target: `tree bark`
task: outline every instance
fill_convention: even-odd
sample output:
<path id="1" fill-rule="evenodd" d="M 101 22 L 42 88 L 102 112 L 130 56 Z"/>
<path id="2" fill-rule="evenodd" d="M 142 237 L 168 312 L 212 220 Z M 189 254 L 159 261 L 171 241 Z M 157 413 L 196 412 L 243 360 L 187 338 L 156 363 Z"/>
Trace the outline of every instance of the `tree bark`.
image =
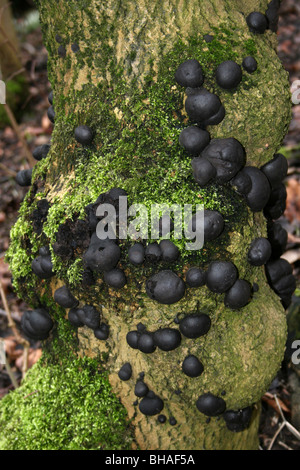
<path id="1" fill-rule="evenodd" d="M 286 333 L 285 314 L 279 299 L 268 285 L 263 267 L 252 267 L 247 262 L 247 252 L 253 239 L 266 235 L 266 222 L 262 213 L 252 213 L 229 185 L 199 189 L 192 177 L 189 159 L 178 144 L 179 133 L 189 122 L 184 110 L 185 91 L 173 81 L 176 69 L 185 59 L 196 58 L 204 67 L 206 88 L 217 93 L 226 109 L 225 119 L 218 125 L 209 127 L 212 138 L 234 137 L 242 143 L 247 152 L 247 164 L 258 167 L 270 160 L 279 149 L 290 120 L 290 99 L 288 78 L 276 55 L 276 35 L 268 30 L 263 36 L 249 33 L 245 18 L 252 11 L 266 12 L 268 0 L 208 0 L 112 1 L 88 0 L 70 1 L 40 0 L 38 4 L 45 43 L 49 53 L 49 78 L 54 90 L 55 124 L 50 152 L 46 159 L 37 164 L 33 177 L 34 183 L 24 203 L 19 220 L 12 232 L 12 245 L 8 254 L 17 290 L 35 308 L 39 303 L 49 306 L 50 314 L 56 311 L 51 298 L 57 288 L 66 283 L 80 302 L 102 307 L 101 319 L 111 327 L 108 341 L 98 341 L 88 327 L 78 328 L 78 354 L 94 358 L 105 364 L 113 390 L 127 410 L 135 430 L 135 438 L 140 449 L 256 449 L 258 445 L 259 401 L 279 369 L 284 353 Z M 162 203 L 195 204 L 203 201 L 206 208 L 219 210 L 226 220 L 227 228 L 221 238 L 205 245 L 204 250 L 190 255 L 181 244 L 181 260 L 172 268 L 182 276 L 190 266 L 198 265 L 204 268 L 215 259 L 230 260 L 237 266 L 240 278 L 260 286 L 248 305 L 237 313 L 224 307 L 224 295 L 213 294 L 205 287 L 187 290 L 183 300 L 173 305 L 162 305 L 148 298 L 145 292 L 145 282 L 161 265 L 134 269 L 125 256 L 120 261 L 129 282 L 120 292 L 107 288 L 101 276 L 95 287 L 83 287 L 80 280 L 82 253 L 65 262 L 51 251 L 57 277 L 41 283 L 31 271 L 31 263 L 41 246 L 55 244 L 58 227 L 69 219 L 85 218 L 85 206 L 113 187 L 121 187 L 127 191 L 130 203 Z M 196 340 L 184 339 L 180 347 L 171 352 L 157 351 L 148 355 L 127 347 L 126 334 L 142 322 L 150 332 L 165 326 L 176 327 L 175 317 L 200 311 L 211 315 L 212 327 L 207 335 Z M 207 392 L 224 397 L 228 409 L 236 410 L 255 405 L 250 427 L 243 432 L 233 433 L 228 430 L 223 419 L 213 418 L 207 424 L 207 417 L 198 412 L 195 404 L 199 395 Z M 177 426 L 160 425 L 155 418 L 142 415 L 134 404 L 134 383 L 143 370 L 147 386 L 165 401 L 164 414 L 176 417 Z M 249 54 L 258 60 L 258 73 L 244 77 L 241 86 L 234 92 L 217 87 L 214 77 L 215 68 L 224 60 L 233 59 L 240 63 Z M 196 380 L 183 375 L 180 364 L 188 353 L 198 356 L 204 364 L 204 373 Z M 45 198 L 52 204 L 39 236 L 33 230 L 33 212 L 39 200 Z M 83 124 L 95 129 L 94 143 L 90 149 L 84 149 L 74 141 L 74 129 Z M 133 376 L 124 383 L 118 377 L 119 367 L 128 362 L 132 365 Z M 211 44 L 203 40 L 204 33 L 215 37 Z M 55 321 L 63 321 L 62 311 Z M 74 45 L 80 47 L 73 53 Z"/>

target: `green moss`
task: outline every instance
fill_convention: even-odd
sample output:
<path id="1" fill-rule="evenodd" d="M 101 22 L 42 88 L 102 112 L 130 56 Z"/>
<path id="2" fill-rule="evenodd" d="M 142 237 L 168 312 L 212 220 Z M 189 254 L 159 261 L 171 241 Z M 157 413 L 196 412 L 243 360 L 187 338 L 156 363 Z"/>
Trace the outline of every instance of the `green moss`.
<path id="1" fill-rule="evenodd" d="M 19 119 L 21 114 L 21 104 L 26 97 L 27 93 L 27 87 L 25 77 L 22 75 L 18 75 L 11 80 L 6 82 L 6 102 L 10 107 L 15 114 L 16 118 Z M 4 107 L 0 105 L 0 127 L 11 124 Z"/>

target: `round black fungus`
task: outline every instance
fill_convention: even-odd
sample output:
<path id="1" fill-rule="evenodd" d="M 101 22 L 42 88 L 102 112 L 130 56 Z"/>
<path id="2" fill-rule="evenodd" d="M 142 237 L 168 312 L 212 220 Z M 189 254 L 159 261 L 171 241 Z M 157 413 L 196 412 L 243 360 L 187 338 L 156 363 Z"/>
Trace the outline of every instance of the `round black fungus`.
<path id="1" fill-rule="evenodd" d="M 226 403 L 222 398 L 214 396 L 214 395 L 210 393 L 206 393 L 201 396 L 197 399 L 196 405 L 199 411 L 207 416 L 212 417 L 218 416 L 219 415 L 225 412 L 226 408 Z"/>
<path id="2" fill-rule="evenodd" d="M 169 420 L 169 424 L 173 426 L 177 424 L 177 422 L 175 418 L 174 417 L 170 417 Z"/>
<path id="3" fill-rule="evenodd" d="M 84 307 L 77 310 L 77 315 L 80 320 L 89 328 L 93 329 L 94 330 L 100 327 L 100 313 L 94 306 L 86 305 Z"/>
<path id="4" fill-rule="evenodd" d="M 45 158 L 46 158 L 47 155 L 50 149 L 50 145 L 46 144 L 39 146 L 34 149 L 33 153 L 33 157 L 37 160 L 39 161 Z"/>
<path id="5" fill-rule="evenodd" d="M 78 44 L 75 43 L 71 45 L 71 50 L 75 53 L 77 53 L 80 49 L 78 45 Z"/>
<path id="6" fill-rule="evenodd" d="M 229 309 L 236 310 L 244 307 L 250 302 L 252 293 L 251 286 L 247 281 L 238 279 L 232 287 L 226 292 L 224 302 L 226 307 L 231 308 Z"/>
<path id="7" fill-rule="evenodd" d="M 113 269 L 117 264 L 121 256 L 121 252 L 119 246 L 112 240 L 107 239 L 105 240 L 100 240 L 95 233 L 91 238 L 90 244 L 88 249 L 85 253 L 83 258 L 84 258 L 85 265 L 94 271 L 109 271 Z"/>
<path id="8" fill-rule="evenodd" d="M 159 397 L 154 394 L 149 397 L 149 393 L 147 396 L 142 399 L 139 405 L 140 412 L 147 416 L 153 416 L 160 413 L 162 410 L 164 406 L 163 402 Z"/>
<path id="9" fill-rule="evenodd" d="M 194 88 L 201 87 L 204 81 L 203 71 L 201 66 L 197 60 L 193 59 L 189 59 L 181 64 L 178 68 L 175 74 L 175 79 L 179 85 L 185 87 L 189 87 Z"/>
<path id="10" fill-rule="evenodd" d="M 274 189 L 281 185 L 282 182 L 287 175 L 288 169 L 288 163 L 286 158 L 281 154 L 275 154 L 273 159 L 271 160 L 260 168 L 265 175 L 267 177 L 272 189 Z"/>
<path id="11" fill-rule="evenodd" d="M 201 155 L 213 165 L 216 170 L 216 179 L 220 184 L 230 181 L 244 166 L 246 162 L 246 155 L 243 147 L 238 140 L 231 138 L 225 139 L 212 139 L 208 146 L 204 150 Z"/>
<path id="12" fill-rule="evenodd" d="M 242 195 L 245 196 L 250 192 L 252 187 L 252 183 L 251 179 L 245 172 L 241 171 L 240 171 L 230 182 L 237 192 Z"/>
<path id="13" fill-rule="evenodd" d="M 75 298 L 70 291 L 66 286 L 62 286 L 62 287 L 56 290 L 54 294 L 54 301 L 64 308 L 75 308 L 78 304 L 79 303 L 77 299 L 75 299 Z"/>
<path id="14" fill-rule="evenodd" d="M 220 236 L 224 229 L 225 224 L 222 215 L 218 211 L 204 210 L 204 241 L 207 242 L 214 240 Z M 199 232 L 200 226 L 199 228 L 200 223 L 199 219 L 201 220 L 200 215 L 201 217 L 201 212 L 196 212 L 192 217 L 192 218 L 188 225 L 188 232 L 195 232 L 195 231 Z"/>
<path id="15" fill-rule="evenodd" d="M 33 260 L 31 265 L 32 269 L 32 270 L 36 275 L 42 279 L 50 279 L 54 274 L 53 269 L 53 265 L 51 260 L 51 256 L 39 256 Z"/>
<path id="16" fill-rule="evenodd" d="M 50 332 L 53 327 L 53 322 L 49 314 L 44 308 L 39 308 L 32 311 L 25 311 L 22 317 L 21 322 L 21 326 L 23 331 L 29 338 L 37 340 L 44 340 L 48 338 Z"/>
<path id="17" fill-rule="evenodd" d="M 50 105 L 53 105 L 54 94 L 52 89 L 48 96 L 48 101 Z"/>
<path id="18" fill-rule="evenodd" d="M 136 331 L 130 331 L 126 336 L 126 340 L 129 346 L 134 349 L 138 349 L 138 345 L 139 333 Z"/>
<path id="19" fill-rule="evenodd" d="M 164 424 L 166 421 L 166 416 L 162 414 L 160 414 L 157 419 L 159 423 Z"/>
<path id="20" fill-rule="evenodd" d="M 162 255 L 162 260 L 165 261 L 170 262 L 175 261 L 178 259 L 179 255 L 179 250 L 177 246 L 172 242 L 169 240 L 162 240 L 159 245 Z"/>
<path id="21" fill-rule="evenodd" d="M 253 292 L 255 293 L 259 291 L 259 287 L 257 283 L 253 283 L 252 288 Z"/>
<path id="22" fill-rule="evenodd" d="M 282 216 L 285 211 L 287 197 L 287 193 L 285 185 L 282 182 L 279 186 L 272 190 L 269 200 L 267 204 L 264 209 L 264 215 L 268 218 L 273 219 L 271 220 L 276 220 Z"/>
<path id="23" fill-rule="evenodd" d="M 268 7 L 266 13 L 266 17 L 268 21 L 269 29 L 274 32 L 276 32 L 278 28 L 279 14 L 280 0 L 272 0 L 268 5 Z"/>
<path id="24" fill-rule="evenodd" d="M 248 205 L 253 212 L 259 212 L 265 207 L 268 202 L 270 196 L 271 190 L 270 185 L 267 178 L 262 171 L 257 168 L 253 167 L 246 167 L 242 170 L 250 177 L 252 185 L 251 191 L 246 195 L 246 201 Z"/>
<path id="25" fill-rule="evenodd" d="M 200 128 L 196 126 L 191 126 L 182 130 L 179 137 L 179 142 L 182 147 L 189 153 L 193 155 L 199 155 L 209 143 L 210 139 L 210 135 L 207 131 Z"/>
<path id="26" fill-rule="evenodd" d="M 54 124 L 55 120 L 55 112 L 53 106 L 50 106 L 47 111 L 47 115 L 50 121 Z"/>
<path id="27" fill-rule="evenodd" d="M 271 244 L 272 250 L 272 258 L 277 259 L 275 258 L 280 258 L 281 255 L 285 252 L 287 243 L 288 237 L 287 231 L 282 227 L 280 223 L 276 222 L 274 223 L 269 221 L 268 226 L 268 238 Z"/>
<path id="28" fill-rule="evenodd" d="M 196 91 L 188 96 L 185 103 L 185 108 L 188 115 L 191 120 L 196 122 L 205 126 L 209 124 L 218 124 L 224 118 L 223 113 L 219 114 L 222 107 L 222 104 L 218 96 L 207 91 L 207 90 L 203 88 Z"/>
<path id="29" fill-rule="evenodd" d="M 51 253 L 49 247 L 50 246 L 44 246 L 39 249 L 39 255 L 45 257 L 50 255 Z"/>
<path id="30" fill-rule="evenodd" d="M 188 286 L 194 288 L 201 287 L 205 285 L 206 279 L 206 275 L 204 271 L 196 267 L 194 267 L 189 269 L 186 275 L 186 282 Z"/>
<path id="31" fill-rule="evenodd" d="M 137 406 L 138 404 L 138 400 L 136 400 L 133 402 L 133 406 Z"/>
<path id="32" fill-rule="evenodd" d="M 77 309 L 75 308 L 73 308 L 69 310 L 68 317 L 69 320 L 72 325 L 77 328 L 80 327 L 84 326 L 84 323 L 78 318 L 77 313 Z"/>
<path id="33" fill-rule="evenodd" d="M 226 113 L 225 114 L 225 109 L 223 105 L 219 108 L 218 112 L 213 115 L 202 123 L 203 126 L 215 125 L 220 123 L 224 118 Z"/>
<path id="34" fill-rule="evenodd" d="M 174 223 L 172 219 L 170 218 L 168 214 L 164 214 L 160 217 L 159 222 L 159 237 L 165 237 L 169 235 L 174 229 Z"/>
<path id="35" fill-rule="evenodd" d="M 258 65 L 256 59 L 250 56 L 247 56 L 243 61 L 242 65 L 243 67 L 247 72 L 251 74 L 255 72 L 257 69 Z"/>
<path id="36" fill-rule="evenodd" d="M 182 371 L 188 376 L 194 378 L 194 377 L 198 377 L 203 373 L 204 369 L 204 368 L 201 362 L 200 362 L 198 358 L 193 355 L 188 355 L 184 360 L 182 364 Z"/>
<path id="37" fill-rule="evenodd" d="M 99 327 L 99 328 L 94 329 L 94 334 L 97 339 L 102 340 L 106 340 L 109 336 L 109 326 L 104 323 L 101 323 Z"/>
<path id="38" fill-rule="evenodd" d="M 202 157 L 197 157 L 192 160 L 192 164 L 193 174 L 195 181 L 202 187 L 203 187 L 210 183 L 216 178 L 217 172 L 214 166 L 206 159 Z"/>
<path id="39" fill-rule="evenodd" d="M 148 244 L 145 250 L 145 257 L 147 261 L 152 262 L 158 262 L 160 259 L 162 255 L 162 252 L 160 246 L 155 242 L 153 243 Z"/>
<path id="40" fill-rule="evenodd" d="M 219 86 L 225 89 L 231 89 L 236 88 L 242 79 L 242 71 L 240 66 L 235 62 L 231 60 L 227 60 L 219 65 L 216 71 L 216 80 Z"/>
<path id="41" fill-rule="evenodd" d="M 142 352 L 149 354 L 153 353 L 155 351 L 156 347 L 154 343 L 153 335 L 150 333 L 145 332 L 140 335 L 137 342 L 138 349 Z"/>
<path id="42" fill-rule="evenodd" d="M 153 276 L 147 280 L 146 285 L 146 291 L 148 295 L 151 299 L 163 304 L 173 304 L 181 300 L 184 295 L 185 291 L 185 285 L 184 281 L 173 272 L 169 270 L 164 270 L 166 271 L 161 271 Z"/>
<path id="43" fill-rule="evenodd" d="M 207 273 L 206 283 L 208 287 L 212 292 L 219 293 L 224 293 L 233 286 L 236 281 L 238 277 L 238 273 L 237 269 L 234 264 L 230 262 L 220 261 L 215 261 L 210 264 Z"/>
<path id="44" fill-rule="evenodd" d="M 241 432 L 248 428 L 250 424 L 252 413 L 252 407 L 248 407 L 237 411 L 229 410 L 228 410 L 224 413 L 223 417 L 225 421 L 227 427 L 230 431 L 235 432 Z"/>
<path id="45" fill-rule="evenodd" d="M 140 380 L 136 383 L 134 392 L 137 397 L 142 397 L 146 396 L 149 390 L 147 385 L 141 380 Z"/>
<path id="46" fill-rule="evenodd" d="M 141 243 L 137 243 L 130 247 L 130 248 L 128 252 L 128 256 L 130 263 L 136 266 L 143 264 L 145 256 L 145 251 L 143 246 Z"/>
<path id="47" fill-rule="evenodd" d="M 208 43 L 212 42 L 212 41 L 214 37 L 212 36 L 213 35 L 207 34 L 203 36 L 204 40 Z"/>
<path id="48" fill-rule="evenodd" d="M 288 303 L 295 290 L 296 286 L 295 278 L 292 273 L 292 267 L 286 260 L 282 259 L 272 260 L 267 263 L 265 268 L 268 281 L 271 287 L 277 294 L 285 304 Z"/>
<path id="49" fill-rule="evenodd" d="M 146 326 L 142 323 L 141 322 L 137 324 L 137 328 L 138 332 L 139 332 L 141 333 L 146 331 Z"/>
<path id="50" fill-rule="evenodd" d="M 82 145 L 84 146 L 88 146 L 92 143 L 94 136 L 93 130 L 89 127 L 85 125 L 80 125 L 75 129 L 75 133 L 74 133 L 76 141 Z"/>
<path id="51" fill-rule="evenodd" d="M 119 288 L 123 288 L 126 284 L 127 280 L 126 279 L 125 273 L 120 269 L 116 268 L 110 271 L 106 271 L 104 274 L 104 281 L 111 287 L 119 289 Z"/>
<path id="52" fill-rule="evenodd" d="M 192 314 L 188 315 L 181 320 L 179 328 L 181 332 L 185 337 L 194 339 L 202 336 L 207 334 L 210 329 L 211 325 L 211 321 L 208 315 L 204 314 Z"/>
<path id="53" fill-rule="evenodd" d="M 252 12 L 247 16 L 246 20 L 249 28 L 252 33 L 256 33 L 263 34 L 266 30 L 268 26 L 268 22 L 266 16 L 263 14 L 259 12 Z"/>
<path id="54" fill-rule="evenodd" d="M 156 331 L 155 332 L 153 336 L 154 341 L 155 345 L 159 347 L 161 350 L 166 351 L 170 351 L 175 349 L 180 346 L 181 340 L 181 336 L 180 332 L 176 329 L 168 328 L 163 328 Z"/>
<path id="55" fill-rule="evenodd" d="M 254 239 L 251 245 L 248 254 L 248 261 L 251 265 L 256 266 L 261 266 L 265 264 L 270 258 L 272 254 L 272 248 L 270 242 L 265 238 L 261 237 Z"/>
<path id="56" fill-rule="evenodd" d="M 118 373 L 119 378 L 123 381 L 126 381 L 130 379 L 132 375 L 132 368 L 130 364 L 131 363 L 125 363 L 121 368 Z"/>
<path id="57" fill-rule="evenodd" d="M 61 43 L 63 39 L 62 38 L 59 34 L 56 34 L 55 37 L 56 42 Z"/>
<path id="58" fill-rule="evenodd" d="M 62 45 L 61 44 L 58 48 L 58 54 L 61 58 L 65 58 L 66 56 L 66 48 Z"/>
<path id="59" fill-rule="evenodd" d="M 25 169 L 27 170 L 22 170 L 18 172 L 16 176 L 16 183 L 23 187 L 29 186 L 31 185 L 32 175 L 32 169 Z"/>

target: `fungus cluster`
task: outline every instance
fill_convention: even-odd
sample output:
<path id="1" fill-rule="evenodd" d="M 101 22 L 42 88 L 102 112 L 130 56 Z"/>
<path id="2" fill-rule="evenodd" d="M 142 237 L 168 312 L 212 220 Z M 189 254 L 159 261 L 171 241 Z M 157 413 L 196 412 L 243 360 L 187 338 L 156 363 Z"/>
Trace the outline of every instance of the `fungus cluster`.
<path id="1" fill-rule="evenodd" d="M 31 311 L 25 311 L 22 317 L 21 322 L 21 326 L 24 333 L 30 338 L 36 340 L 44 340 L 48 338 L 50 332 L 53 327 L 53 322 L 48 312 L 43 308 L 38 308 Z"/>
<path id="2" fill-rule="evenodd" d="M 209 417 L 215 417 L 224 413 L 226 409 L 226 402 L 220 397 L 218 397 L 210 393 L 205 393 L 199 397 L 196 403 L 196 406 L 199 411 L 205 415 Z"/>
<path id="3" fill-rule="evenodd" d="M 252 407 L 247 407 L 245 408 L 237 411 L 231 410 L 227 410 L 223 415 L 224 420 L 228 429 L 233 432 L 241 432 L 248 428 L 249 427 L 252 415 Z"/>
<path id="4" fill-rule="evenodd" d="M 46 247 L 42 247 L 39 251 L 39 256 L 33 260 L 31 267 L 32 267 L 32 271 L 39 277 L 42 279 L 49 279 L 54 275 L 52 262 L 49 247 L 45 246 Z"/>
<path id="5" fill-rule="evenodd" d="M 292 267 L 286 260 L 282 259 L 278 259 L 276 260 L 272 260 L 267 263 L 265 267 L 266 271 L 266 275 L 269 283 L 271 287 L 276 293 L 280 298 L 283 306 L 286 310 L 290 304 L 292 295 L 295 290 L 296 286 L 296 282 L 295 278 L 292 273 Z"/>

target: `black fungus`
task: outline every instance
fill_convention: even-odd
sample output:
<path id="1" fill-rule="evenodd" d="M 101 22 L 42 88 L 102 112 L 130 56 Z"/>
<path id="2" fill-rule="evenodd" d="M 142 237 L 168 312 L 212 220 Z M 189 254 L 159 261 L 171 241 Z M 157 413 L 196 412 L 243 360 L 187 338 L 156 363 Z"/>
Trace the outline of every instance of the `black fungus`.
<path id="1" fill-rule="evenodd" d="M 33 152 L 33 157 L 38 161 L 42 160 L 42 159 L 46 158 L 47 155 L 50 149 L 50 145 L 49 144 L 45 144 L 35 148 Z"/>
<path id="2" fill-rule="evenodd" d="M 194 288 L 201 287 L 205 284 L 206 280 L 206 276 L 205 271 L 199 268 L 195 267 L 193 267 L 188 270 L 186 274 L 186 282 L 188 286 Z"/>
<path id="3" fill-rule="evenodd" d="M 199 155 L 209 143 L 210 139 L 210 135 L 207 131 L 200 128 L 196 126 L 191 126 L 182 130 L 179 137 L 179 143 L 186 151 L 192 155 Z"/>
<path id="4" fill-rule="evenodd" d="M 142 244 L 141 243 L 137 243 L 135 244 L 129 248 L 128 254 L 129 262 L 134 265 L 137 266 L 142 265 L 144 261 L 145 257 L 145 250 Z"/>
<path id="5" fill-rule="evenodd" d="M 242 79 L 242 70 L 240 66 L 235 62 L 231 60 L 223 61 L 217 68 L 216 73 L 216 80 L 219 86 L 225 89 L 231 89 L 236 88 Z"/>
<path id="6" fill-rule="evenodd" d="M 247 281 L 238 279 L 231 288 L 227 291 L 225 295 L 224 302 L 225 306 L 233 310 L 241 309 L 247 305 L 251 301 L 252 292 L 251 285 Z"/>
<path id="7" fill-rule="evenodd" d="M 150 354 L 154 352 L 156 348 L 152 334 L 147 332 L 143 332 L 145 333 L 140 334 L 138 338 L 137 345 L 139 350 L 147 354 Z"/>
<path id="8" fill-rule="evenodd" d="M 95 233 L 92 235 L 89 247 L 85 253 L 83 258 L 86 266 L 95 271 L 109 271 L 113 269 L 117 264 L 121 256 L 121 252 L 119 246 L 112 240 L 107 239 L 105 240 L 100 240 Z"/>
<path id="9" fill-rule="evenodd" d="M 193 59 L 189 59 L 181 64 L 178 68 L 175 74 L 175 79 L 179 85 L 185 87 L 189 87 L 194 88 L 201 87 L 204 81 L 203 71 L 201 65 L 197 60 Z"/>
<path id="10" fill-rule="evenodd" d="M 85 306 L 77 310 L 77 315 L 80 320 L 89 328 L 93 329 L 94 330 L 98 329 L 100 326 L 100 312 L 93 306 L 89 305 L 85 305 Z"/>
<path id="11" fill-rule="evenodd" d="M 82 145 L 87 146 L 91 145 L 92 142 L 94 137 L 94 133 L 93 130 L 89 127 L 85 125 L 80 125 L 75 129 L 75 133 L 74 133 L 76 141 Z"/>
<path id="12" fill-rule="evenodd" d="M 256 59 L 253 57 L 249 56 L 245 58 L 244 59 L 242 63 L 243 68 L 249 73 L 251 74 L 255 72 L 257 69 L 258 65 Z"/>
<path id="13" fill-rule="evenodd" d="M 22 329 L 26 336 L 32 339 L 37 340 L 44 340 L 48 338 L 50 332 L 53 327 L 53 322 L 48 312 L 43 308 L 39 308 L 31 311 L 25 311 L 22 317 L 21 321 L 21 325 Z"/>
<path id="14" fill-rule="evenodd" d="M 58 54 L 61 58 L 65 58 L 66 56 L 66 48 L 62 45 L 61 44 L 58 48 L 58 51 L 57 49 Z"/>
<path id="15" fill-rule="evenodd" d="M 75 53 L 77 53 L 80 49 L 78 44 L 75 43 L 71 45 L 71 50 Z"/>
<path id="16" fill-rule="evenodd" d="M 55 120 L 55 112 L 53 106 L 50 106 L 47 111 L 47 115 L 50 121 L 54 124 Z"/>
<path id="17" fill-rule="evenodd" d="M 278 28 L 279 14 L 280 0 L 272 0 L 268 5 L 268 7 L 266 13 L 266 17 L 268 21 L 268 25 L 270 30 L 274 32 L 276 32 Z"/>
<path id="18" fill-rule="evenodd" d="M 61 287 L 55 291 L 54 296 L 54 301 L 64 308 L 75 308 L 78 304 L 78 300 L 74 297 L 70 291 L 66 286 Z"/>
<path id="19" fill-rule="evenodd" d="M 179 256 L 179 250 L 178 248 L 172 241 L 168 240 L 162 240 L 159 245 L 162 255 L 162 260 L 168 262 L 172 262 L 177 260 Z"/>
<path id="20" fill-rule="evenodd" d="M 132 368 L 130 364 L 131 363 L 125 363 L 121 368 L 118 373 L 119 378 L 123 381 L 126 381 L 130 379 L 132 375 Z"/>
<path id="21" fill-rule="evenodd" d="M 138 340 L 140 335 L 139 335 L 138 331 L 129 331 L 126 336 L 126 340 L 129 346 L 134 349 L 138 349 Z"/>
<path id="22" fill-rule="evenodd" d="M 135 386 L 135 388 L 134 392 L 137 397 L 142 397 L 146 396 L 149 390 L 147 385 L 142 380 L 138 380 Z"/>
<path id="23" fill-rule="evenodd" d="M 140 412 L 147 416 L 153 416 L 160 413 L 163 409 L 164 405 L 163 401 L 156 395 L 154 394 L 148 395 L 142 399 L 139 405 Z"/>
<path id="24" fill-rule="evenodd" d="M 33 260 L 31 265 L 32 269 L 32 270 L 36 275 L 42 279 L 50 279 L 54 274 L 53 270 L 53 266 L 51 258 L 51 256 L 39 256 Z"/>
<path id="25" fill-rule="evenodd" d="M 246 201 L 248 205 L 253 212 L 259 212 L 265 207 L 268 202 L 270 196 L 271 190 L 270 185 L 267 178 L 264 173 L 255 167 L 246 167 L 242 170 L 250 177 L 252 185 L 250 192 L 246 196 Z"/>
<path id="26" fill-rule="evenodd" d="M 250 424 L 252 413 L 252 407 L 248 407 L 237 411 L 231 410 L 226 410 L 223 416 L 227 427 L 230 431 L 235 432 L 241 432 L 248 428 Z"/>
<path id="27" fill-rule="evenodd" d="M 126 277 L 124 271 L 118 268 L 112 269 L 114 270 L 104 272 L 104 281 L 111 287 L 119 289 L 124 287 L 125 286 L 127 282 Z"/>
<path id="28" fill-rule="evenodd" d="M 207 271 L 206 282 L 207 286 L 212 292 L 219 293 L 224 293 L 233 286 L 236 281 L 238 277 L 238 273 L 237 269 L 233 263 L 224 261 L 215 261 L 210 264 Z"/>
<path id="29" fill-rule="evenodd" d="M 276 220 L 282 216 L 285 211 L 286 207 L 287 193 L 286 189 L 285 184 L 281 183 L 279 186 L 272 190 L 269 200 L 267 204 L 264 209 L 264 214 L 268 219 Z"/>
<path id="30" fill-rule="evenodd" d="M 155 242 L 153 243 L 148 244 L 145 250 L 145 256 L 146 260 L 153 263 L 153 262 L 157 262 L 161 259 L 162 253 L 160 246 Z"/>
<path id="31" fill-rule="evenodd" d="M 223 217 L 218 211 L 204 210 L 204 241 L 207 242 L 212 241 L 219 237 L 223 231 L 225 225 Z M 188 231 L 191 233 L 196 231 L 199 233 L 202 227 L 200 223 L 202 219 L 202 212 L 198 211 L 193 215 L 191 220 L 188 225 Z"/>
<path id="32" fill-rule="evenodd" d="M 102 340 L 106 340 L 109 336 L 109 327 L 107 324 L 103 323 L 101 323 L 98 328 L 94 329 L 94 334 L 97 339 Z"/>
<path id="33" fill-rule="evenodd" d="M 203 373 L 204 369 L 204 368 L 202 364 L 197 357 L 193 355 L 188 355 L 184 360 L 182 364 L 182 371 L 188 376 L 193 378 L 198 377 Z"/>
<path id="34" fill-rule="evenodd" d="M 39 249 L 39 255 L 45 257 L 50 255 L 51 253 L 49 247 L 50 246 L 44 246 Z"/>
<path id="35" fill-rule="evenodd" d="M 22 170 L 18 172 L 16 176 L 16 183 L 23 187 L 29 186 L 31 185 L 32 177 L 32 169 L 25 169 L 27 170 Z"/>
<path id="36" fill-rule="evenodd" d="M 160 414 L 157 419 L 159 423 L 164 424 L 166 421 L 166 416 L 162 414 Z"/>
<path id="37" fill-rule="evenodd" d="M 252 288 L 253 292 L 255 293 L 259 291 L 259 287 L 257 283 L 253 283 Z"/>
<path id="38" fill-rule="evenodd" d="M 181 340 L 181 336 L 180 332 L 176 329 L 170 328 L 162 328 L 154 332 L 153 337 L 155 345 L 160 349 L 164 351 L 170 351 L 175 349 L 180 346 Z"/>
<path id="39" fill-rule="evenodd" d="M 56 42 L 61 43 L 63 41 L 62 37 L 58 34 L 56 34 L 55 37 Z"/>
<path id="40" fill-rule="evenodd" d="M 203 187 L 210 183 L 216 178 L 217 172 L 214 166 L 206 159 L 202 157 L 197 157 L 192 160 L 192 164 L 193 174 L 195 181 L 202 187 Z"/>
<path id="41" fill-rule="evenodd" d="M 177 424 L 177 420 L 173 417 L 170 417 L 169 420 L 169 424 L 173 426 Z"/>
<path id="42" fill-rule="evenodd" d="M 207 416 L 212 417 L 218 416 L 219 415 L 225 412 L 226 408 L 226 403 L 222 398 L 212 395 L 214 394 L 209 393 L 205 393 L 199 397 L 196 403 L 196 405 L 199 411 Z"/>
<path id="43" fill-rule="evenodd" d="M 288 239 L 288 234 L 286 230 L 282 227 L 280 223 L 276 222 L 274 223 L 270 221 L 268 224 L 268 238 L 271 244 L 272 250 L 272 258 L 277 259 L 275 258 L 280 258 L 281 255 L 285 252 Z"/>
<path id="44" fill-rule="evenodd" d="M 40 199 L 37 204 L 37 208 L 33 211 L 32 216 L 32 222 L 33 230 L 39 235 L 41 235 L 43 229 L 43 225 L 47 218 L 50 206 L 49 202 L 45 199 Z"/>
<path id="45" fill-rule="evenodd" d="M 205 34 L 203 37 L 206 42 L 208 43 L 212 42 L 212 41 L 214 37 L 215 36 L 213 36 L 209 34 Z"/>
<path id="46" fill-rule="evenodd" d="M 252 187 L 252 183 L 251 179 L 245 172 L 241 171 L 240 171 L 230 182 L 237 192 L 242 195 L 245 196 L 250 192 Z"/>
<path id="47" fill-rule="evenodd" d="M 260 168 L 267 178 L 269 182 L 272 189 L 274 189 L 281 185 L 282 182 L 287 175 L 288 167 L 288 163 L 286 158 L 281 154 L 275 154 L 273 159 L 268 162 Z"/>
<path id="48" fill-rule="evenodd" d="M 211 325 L 211 321 L 208 315 L 204 314 L 191 314 L 184 317 L 180 322 L 179 328 L 181 332 L 185 337 L 194 339 L 203 336 L 207 334 L 210 329 Z"/>
<path id="49" fill-rule="evenodd" d="M 231 180 L 244 166 L 246 162 L 246 156 L 244 148 L 239 141 L 233 138 L 227 138 L 225 139 L 212 139 L 208 146 L 204 150 L 201 154 L 201 156 L 210 162 L 216 170 L 216 181 L 222 184 Z"/>
<path id="50" fill-rule="evenodd" d="M 272 254 L 272 248 L 270 243 L 267 239 L 263 237 L 259 237 L 252 241 L 250 248 L 248 252 L 248 258 L 247 258 L 249 263 L 254 266 L 261 266 L 265 264 L 270 258 Z"/>
<path id="51" fill-rule="evenodd" d="M 154 275 L 146 281 L 146 291 L 148 295 L 151 299 L 155 300 L 163 304 L 173 304 L 181 300 L 184 295 L 185 291 L 185 285 L 184 281 L 173 272 L 169 270 L 164 270 Z"/>
<path id="52" fill-rule="evenodd" d="M 50 105 L 53 105 L 54 94 L 52 89 L 48 96 L 48 101 Z"/>
<path id="53" fill-rule="evenodd" d="M 77 312 L 77 308 L 73 308 L 69 310 L 68 317 L 69 320 L 72 325 L 77 328 L 80 327 L 84 326 L 84 324 L 78 317 Z"/>
<path id="54" fill-rule="evenodd" d="M 282 259 L 274 260 L 268 262 L 265 267 L 266 273 L 267 278 L 270 286 L 276 293 L 280 297 L 284 307 L 286 308 L 289 304 L 296 287 L 296 283 L 295 278 L 292 273 L 292 267 L 286 260 Z"/>
<path id="55" fill-rule="evenodd" d="M 216 124 L 220 123 L 223 119 L 225 115 L 224 108 L 218 96 L 214 94 L 207 91 L 206 89 L 202 88 L 189 95 L 186 100 L 185 104 L 185 108 L 188 115 L 191 120 L 200 124 L 204 126 L 209 125 Z"/>
<path id="56" fill-rule="evenodd" d="M 265 15 L 259 12 L 252 12 L 247 16 L 246 20 L 250 31 L 253 33 L 263 34 L 266 30 L 268 26 L 268 21 Z"/>

